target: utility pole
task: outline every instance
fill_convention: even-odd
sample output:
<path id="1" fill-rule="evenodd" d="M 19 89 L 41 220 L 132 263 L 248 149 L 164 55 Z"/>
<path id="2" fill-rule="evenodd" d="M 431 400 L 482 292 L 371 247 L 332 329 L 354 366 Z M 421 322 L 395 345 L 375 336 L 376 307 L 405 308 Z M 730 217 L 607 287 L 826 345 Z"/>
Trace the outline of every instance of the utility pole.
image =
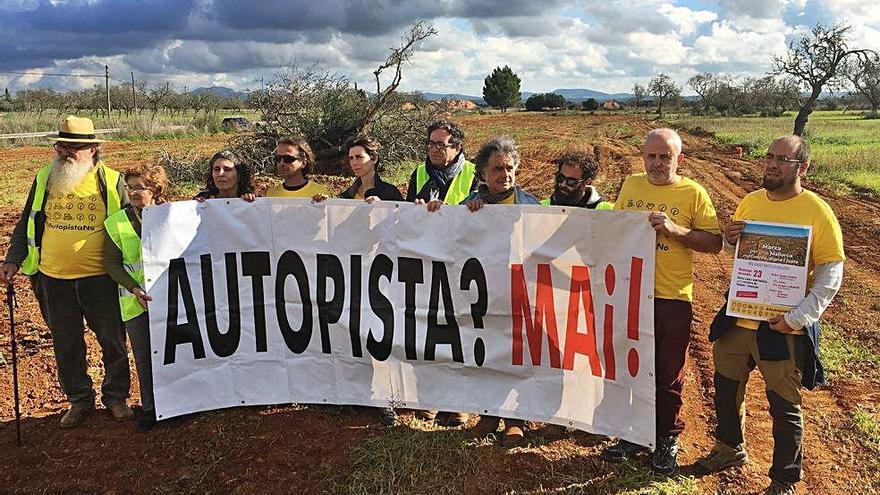
<path id="1" fill-rule="evenodd" d="M 105 64 L 105 87 L 106 93 L 107 115 L 108 119 L 110 118 L 111 106 L 110 100 L 109 77 L 109 67 Z"/>
<path id="2" fill-rule="evenodd" d="M 136 96 L 135 81 L 134 74 L 132 70 L 131 74 L 132 88 L 132 96 L 133 110 L 136 115 L 138 113 L 137 108 Z"/>

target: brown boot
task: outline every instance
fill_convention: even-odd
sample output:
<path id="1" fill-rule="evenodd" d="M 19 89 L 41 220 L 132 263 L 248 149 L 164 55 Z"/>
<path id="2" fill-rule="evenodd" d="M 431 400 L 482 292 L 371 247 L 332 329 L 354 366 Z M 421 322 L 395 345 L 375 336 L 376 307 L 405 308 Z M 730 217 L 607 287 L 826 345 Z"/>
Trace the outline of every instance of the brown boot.
<path id="1" fill-rule="evenodd" d="M 469 430 L 467 436 L 474 439 L 481 439 L 497 432 L 500 422 L 499 417 L 486 416 L 482 416 L 474 427 Z"/>
<path id="2" fill-rule="evenodd" d="M 72 428 L 80 424 L 94 411 L 94 407 L 91 407 L 82 405 L 72 404 L 70 408 L 62 418 L 59 424 L 60 428 Z"/>
<path id="3" fill-rule="evenodd" d="M 436 422 L 442 426 L 447 427 L 459 427 L 467 423 L 470 416 L 468 413 L 458 412 L 448 412 L 440 414 L 436 421 Z"/>
<path id="4" fill-rule="evenodd" d="M 502 446 L 509 448 L 513 447 L 517 447 L 523 444 L 524 440 L 524 432 L 521 426 L 506 426 L 501 442 Z"/>
<path id="5" fill-rule="evenodd" d="M 416 412 L 416 417 L 422 421 L 433 422 L 436 418 L 438 414 L 438 410 L 420 410 Z"/>
<path id="6" fill-rule="evenodd" d="M 128 405 L 123 402 L 115 402 L 106 406 L 111 415 L 115 420 L 120 421 L 126 421 L 134 419 L 134 414 L 132 410 Z"/>
<path id="7" fill-rule="evenodd" d="M 553 441 L 558 440 L 564 438 L 567 434 L 566 427 L 561 425 L 550 424 L 546 424 L 540 431 L 540 435 L 544 437 L 545 439 Z"/>

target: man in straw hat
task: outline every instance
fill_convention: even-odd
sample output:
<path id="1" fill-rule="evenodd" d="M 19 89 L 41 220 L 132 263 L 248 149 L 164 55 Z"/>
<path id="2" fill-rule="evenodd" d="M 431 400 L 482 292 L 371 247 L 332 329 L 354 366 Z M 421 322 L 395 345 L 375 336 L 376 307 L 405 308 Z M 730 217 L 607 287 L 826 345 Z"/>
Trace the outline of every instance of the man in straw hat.
<path id="1" fill-rule="evenodd" d="M 94 409 L 96 394 L 87 371 L 86 348 L 84 338 L 84 319 L 95 334 L 101 347 L 105 375 L 102 385 L 102 402 L 116 420 L 133 419 L 132 411 L 126 404 L 130 388 L 129 368 L 116 284 L 106 273 L 103 266 L 104 220 L 129 203 L 120 173 L 106 166 L 100 159 L 100 139 L 96 138 L 91 119 L 67 116 L 57 137 L 52 138 L 56 156 L 53 162 L 38 171 L 19 221 L 14 229 L 0 275 L 0 282 L 4 283 L 20 272 L 30 276 L 32 287 L 43 317 L 51 331 L 60 384 L 71 405 L 59 424 L 64 428 L 71 428 L 83 422 Z"/>

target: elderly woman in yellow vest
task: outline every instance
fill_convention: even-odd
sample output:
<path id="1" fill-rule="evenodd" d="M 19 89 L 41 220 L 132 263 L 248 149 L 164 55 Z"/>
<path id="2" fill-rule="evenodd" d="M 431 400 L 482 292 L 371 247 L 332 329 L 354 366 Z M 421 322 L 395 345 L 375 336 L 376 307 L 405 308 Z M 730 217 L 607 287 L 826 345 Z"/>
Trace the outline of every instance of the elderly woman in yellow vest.
<path id="1" fill-rule="evenodd" d="M 119 284 L 119 303 L 121 313 L 131 344 L 139 380 L 141 401 L 143 412 L 136 422 L 137 430 L 142 432 L 150 430 L 156 422 L 153 394 L 150 349 L 149 320 L 147 312 L 148 301 L 152 299 L 143 289 L 144 281 L 141 242 L 141 217 L 143 208 L 164 201 L 164 194 L 167 189 L 167 177 L 163 167 L 156 165 L 133 168 L 123 175 L 130 200 L 130 205 L 107 218 L 105 222 L 106 234 L 104 264 L 105 269 L 112 279 Z"/>

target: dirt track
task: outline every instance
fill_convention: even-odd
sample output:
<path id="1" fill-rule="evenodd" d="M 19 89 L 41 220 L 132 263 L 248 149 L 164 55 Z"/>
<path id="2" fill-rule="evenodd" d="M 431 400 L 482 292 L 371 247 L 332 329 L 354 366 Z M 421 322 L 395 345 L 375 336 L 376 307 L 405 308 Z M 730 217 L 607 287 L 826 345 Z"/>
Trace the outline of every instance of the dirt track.
<path id="1" fill-rule="evenodd" d="M 350 465 L 348 449 L 383 433 L 370 412 L 356 411 L 331 419 L 313 410 L 295 407 L 238 409 L 205 413 L 177 429 L 159 428 L 148 434 L 135 434 L 132 424 L 118 424 L 100 414 L 86 426 L 65 433 L 56 424 L 66 407 L 55 379 L 51 341 L 24 279 L 18 276 L 16 286 L 22 303 L 18 314 L 26 446 L 14 447 L 10 367 L 0 365 L 0 493 L 66 492 L 75 493 L 170 493 L 319 492 L 329 490 Z M 521 144 L 524 162 L 517 182 L 544 197 L 551 189 L 552 159 L 566 146 L 585 142 L 597 146 L 604 176 L 597 185 L 613 197 L 626 174 L 641 169 L 637 143 L 652 124 L 632 117 L 540 116 L 509 115 L 465 118 L 471 144 L 478 143 L 491 134 L 510 131 Z M 831 386 L 805 394 L 805 480 L 798 493 L 855 494 L 880 492 L 876 453 L 854 432 L 851 417 L 858 404 L 876 407 L 880 391 L 876 377 L 858 376 L 835 380 Z M 612 469 L 597 458 L 603 439 L 580 433 L 564 440 L 546 441 L 535 435 L 529 447 L 507 451 L 490 445 L 472 446 L 467 461 L 475 464 L 462 479 L 445 480 L 443 487 L 450 492 L 489 493 L 568 489 L 567 493 L 613 493 Z M 824 195 L 841 220 L 848 258 L 844 286 L 825 318 L 847 339 L 876 350 L 880 317 L 876 304 L 880 297 L 880 259 L 873 253 L 880 234 L 880 203 Z M 706 338 L 708 324 L 721 302 L 729 279 L 730 259 L 725 255 L 698 255 L 696 264 L 695 321 L 683 415 L 687 423 L 680 463 L 689 464 L 711 447 L 713 426 L 711 346 Z M 707 187 L 722 220 L 726 222 L 741 197 L 760 186 L 760 164 L 734 156 L 732 151 L 705 138 L 683 133 L 687 158 L 682 171 Z M 772 450 L 771 426 L 761 379 L 756 372 L 748 388 L 747 443 L 751 462 L 746 467 L 698 479 L 702 492 L 751 493 L 764 488 Z M 38 164 L 32 158 L 50 155 L 47 147 L 0 151 L 0 162 L 5 169 L 25 166 L 35 171 Z M 0 208 L 0 252 L 4 252 L 20 206 Z M 108 146 L 107 159 L 112 165 L 136 155 L 128 147 L 147 145 L 130 143 Z M 102 372 L 91 337 L 90 372 L 97 379 Z M 8 329 L 5 310 L 0 346 L 8 361 Z M 426 437 L 436 433 L 427 429 L 414 434 Z M 32 161 L 21 166 L 26 154 Z M 29 183 L 17 186 L 26 192 Z M 180 142 L 181 149 L 194 143 Z"/>

